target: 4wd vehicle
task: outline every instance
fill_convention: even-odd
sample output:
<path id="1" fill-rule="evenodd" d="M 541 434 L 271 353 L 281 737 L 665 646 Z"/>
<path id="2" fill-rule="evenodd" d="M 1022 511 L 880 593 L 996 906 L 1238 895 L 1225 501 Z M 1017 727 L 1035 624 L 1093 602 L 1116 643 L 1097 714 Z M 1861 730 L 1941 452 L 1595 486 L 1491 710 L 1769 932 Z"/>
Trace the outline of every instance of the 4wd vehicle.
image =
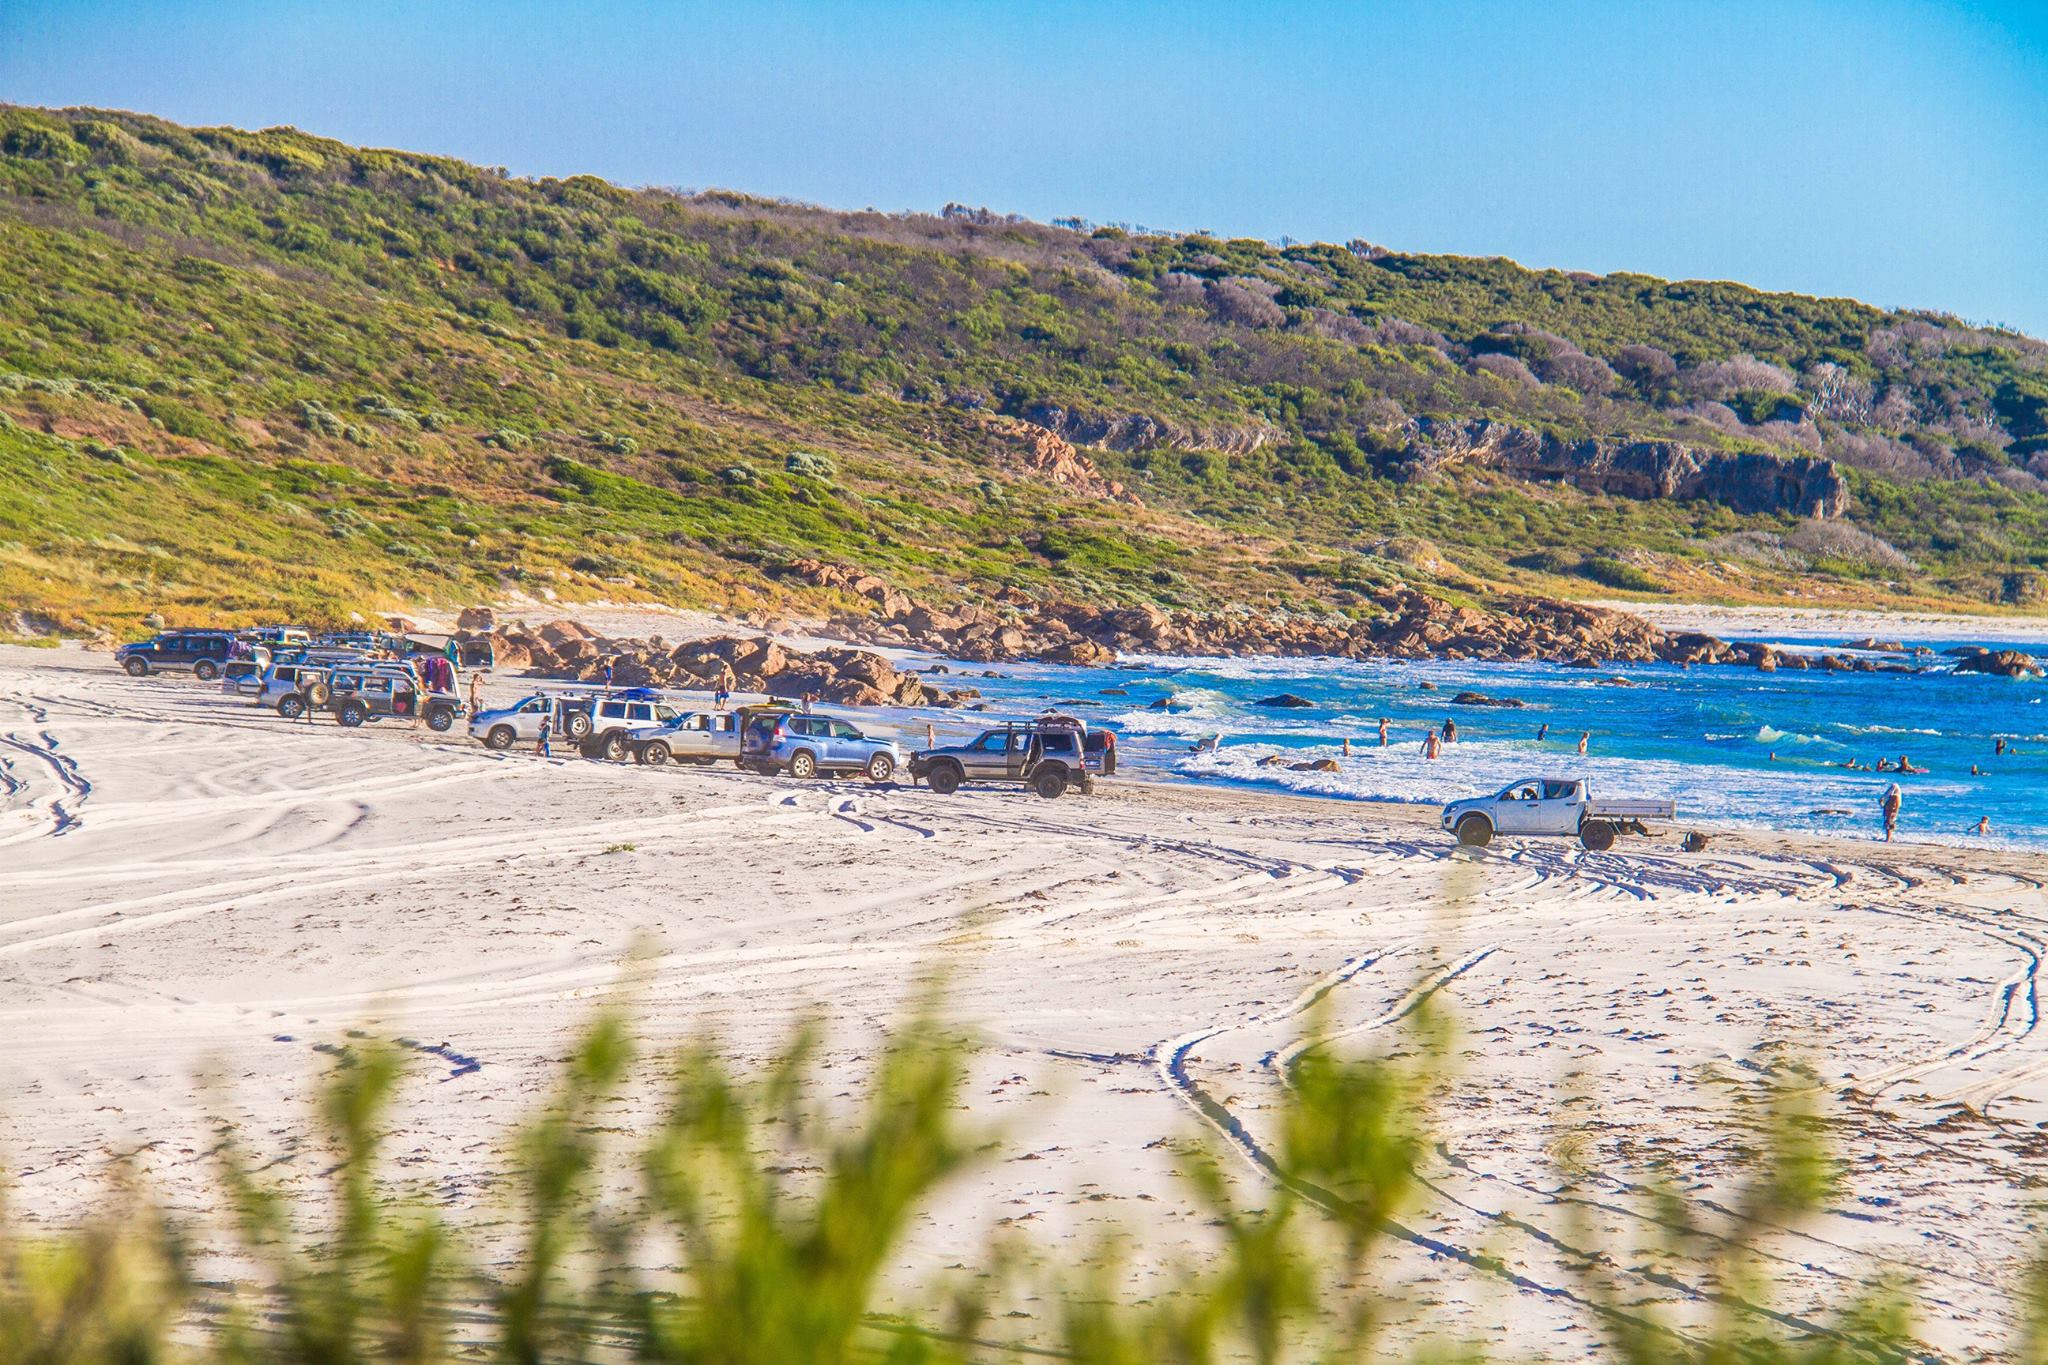
<path id="1" fill-rule="evenodd" d="M 1612 846 L 1618 833 L 1645 834 L 1644 819 L 1671 819 L 1676 812 L 1672 801 L 1643 799 L 1632 800 L 1594 799 L 1586 779 L 1550 778 L 1524 778 L 1511 783 L 1495 795 L 1452 802 L 1442 809 L 1441 827 L 1454 832 L 1460 844 L 1477 847 L 1487 845 L 1495 835 L 1575 837 L 1589 850 L 1603 851 Z"/>
<path id="2" fill-rule="evenodd" d="M 1050 800 L 1072 789 L 1085 793 L 1092 791 L 1094 774 L 1115 772 L 1114 736 L 1108 731 L 1089 732 L 1083 723 L 1073 717 L 1049 716 L 1040 720 L 992 728 L 970 742 L 918 752 L 909 760 L 912 777 L 924 780 L 937 794 L 949 795 L 969 781 L 1021 782 Z"/>
<path id="3" fill-rule="evenodd" d="M 617 761 L 625 759 L 630 749 L 630 736 L 633 731 L 673 722 L 681 715 L 677 708 L 664 700 L 659 692 L 649 688 L 631 688 L 595 699 L 591 712 L 591 730 L 580 742 L 584 755 Z"/>
<path id="4" fill-rule="evenodd" d="M 867 736 L 850 723 L 833 717 L 776 711 L 752 716 L 743 726 L 739 765 L 768 776 L 785 771 L 800 780 L 831 773 L 863 773 L 875 783 L 890 781 L 903 758 L 895 741 Z"/>
<path id="5" fill-rule="evenodd" d="M 517 743 L 537 741 L 542 720 L 552 717 L 552 733 L 568 741 L 580 741 L 591 734 L 594 697 L 566 693 L 541 692 L 532 695 L 513 705 L 479 712 L 469 722 L 469 734 L 492 750 L 507 750 Z"/>
<path id="6" fill-rule="evenodd" d="M 705 765 L 728 759 L 744 770 L 753 766 L 742 754 L 742 738 L 748 725 L 757 718 L 794 715 L 794 704 L 774 701 L 740 707 L 730 712 L 688 712 L 669 722 L 629 732 L 627 739 L 628 748 L 637 762 L 656 766 L 672 761 Z"/>
<path id="7" fill-rule="evenodd" d="M 252 643 L 266 646 L 273 649 L 302 648 L 309 646 L 312 641 L 311 633 L 303 627 L 277 625 L 261 627 L 240 632 L 241 638 Z"/>
<path id="8" fill-rule="evenodd" d="M 741 718 L 732 712 L 689 712 L 665 723 L 629 731 L 626 745 L 637 763 L 658 766 L 671 761 L 707 765 L 723 760 L 737 760 L 740 754 Z"/>
<path id="9" fill-rule="evenodd" d="M 302 714 L 306 707 L 329 710 L 343 727 L 353 728 L 384 717 L 421 718 L 435 732 L 447 732 L 465 709 L 454 694 L 426 692 L 409 668 L 392 664 L 339 666 L 327 671 L 325 679 L 308 683 L 300 693 L 303 705 L 292 714 Z M 285 701 L 279 701 L 280 714 L 285 714 Z"/>
<path id="10" fill-rule="evenodd" d="M 235 642 L 232 633 L 223 631 L 172 631 L 159 634 L 149 641 L 122 646 L 116 653 L 116 662 L 132 676 L 141 677 L 160 671 L 189 670 L 201 681 L 214 681 L 220 677 L 233 652 Z"/>
<path id="11" fill-rule="evenodd" d="M 221 691 L 233 695 L 254 695 L 260 687 L 263 674 L 271 666 L 272 654 L 266 647 L 245 644 L 240 645 L 240 653 L 230 657 L 221 667 Z"/>

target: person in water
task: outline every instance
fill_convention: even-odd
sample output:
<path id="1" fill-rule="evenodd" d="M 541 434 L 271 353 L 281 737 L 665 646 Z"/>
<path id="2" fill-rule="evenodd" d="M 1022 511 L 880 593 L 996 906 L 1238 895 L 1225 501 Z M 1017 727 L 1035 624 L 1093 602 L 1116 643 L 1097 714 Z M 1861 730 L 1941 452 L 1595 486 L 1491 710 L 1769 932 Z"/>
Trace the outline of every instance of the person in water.
<path id="1" fill-rule="evenodd" d="M 1546 739 L 1548 731 L 1550 727 L 1547 722 L 1540 725 L 1536 735 L 1536 742 L 1541 743 Z"/>
<path id="2" fill-rule="evenodd" d="M 1926 768 L 1914 766 L 1908 756 L 1902 754 L 1898 760 L 1896 770 L 1902 773 L 1923 774 L 1929 772 Z"/>
<path id="3" fill-rule="evenodd" d="M 1433 729 L 1427 732 L 1423 745 L 1423 755 L 1426 760 L 1436 760 L 1441 756 L 1442 748 L 1442 743 L 1438 733 Z"/>
<path id="4" fill-rule="evenodd" d="M 2002 736 L 1995 739 L 1994 752 L 1995 756 L 2002 756 L 2006 750 L 2006 741 Z"/>
<path id="5" fill-rule="evenodd" d="M 1586 755 L 1588 751 L 1589 739 L 1589 732 L 1582 732 L 1577 742 L 1576 751 L 1580 756 Z"/>
<path id="6" fill-rule="evenodd" d="M 1991 832 L 1990 822 L 1987 815 L 1980 817 L 1975 828 L 1975 832 L 1979 837 L 1988 836 Z"/>
<path id="7" fill-rule="evenodd" d="M 1888 786 L 1880 801 L 1880 806 L 1885 842 L 1892 842 L 1895 832 L 1902 804 L 1902 791 L 1899 785 L 1895 782 Z"/>
<path id="8" fill-rule="evenodd" d="M 1389 737 L 1388 733 L 1389 721 L 1385 718 L 1380 718 L 1378 722 L 1378 734 L 1379 746 L 1384 748 L 1389 746 Z"/>
<path id="9" fill-rule="evenodd" d="M 1442 727 L 1443 739 L 1445 743 L 1457 742 L 1457 726 L 1454 719 L 1447 718 Z"/>

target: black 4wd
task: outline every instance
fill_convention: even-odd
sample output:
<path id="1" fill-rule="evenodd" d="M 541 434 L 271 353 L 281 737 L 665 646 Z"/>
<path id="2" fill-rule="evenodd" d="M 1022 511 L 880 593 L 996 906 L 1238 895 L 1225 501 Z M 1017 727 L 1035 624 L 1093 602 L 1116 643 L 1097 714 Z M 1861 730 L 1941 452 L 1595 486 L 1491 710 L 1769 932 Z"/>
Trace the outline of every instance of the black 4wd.
<path id="1" fill-rule="evenodd" d="M 234 651 L 234 635 L 224 631 L 172 631 L 159 634 L 149 641 L 123 646 L 116 652 L 116 660 L 131 676 L 142 677 L 158 671 L 189 670 L 201 681 L 217 681 Z"/>
<path id="2" fill-rule="evenodd" d="M 995 727 L 966 743 L 939 747 L 912 755 L 909 765 L 913 778 L 923 780 L 936 793 L 947 796 L 966 783 L 979 781 L 1016 782 L 1028 785 L 1042 797 L 1054 799 L 1069 791 L 1092 792 L 1094 775 L 1115 772 L 1114 736 L 1108 731 L 1089 732 L 1081 721 L 1067 716 L 1049 716 L 1037 721 Z"/>

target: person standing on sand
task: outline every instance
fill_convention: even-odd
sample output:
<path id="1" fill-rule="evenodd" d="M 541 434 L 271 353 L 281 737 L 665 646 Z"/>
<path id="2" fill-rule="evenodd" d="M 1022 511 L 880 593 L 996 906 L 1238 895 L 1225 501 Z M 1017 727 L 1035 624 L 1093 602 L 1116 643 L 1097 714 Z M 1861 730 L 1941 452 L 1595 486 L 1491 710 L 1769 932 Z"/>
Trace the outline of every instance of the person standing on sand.
<path id="1" fill-rule="evenodd" d="M 927 734 L 927 749 L 931 749 L 936 747 L 936 742 L 935 727 L 934 723 L 927 721 L 925 727 Z"/>
<path id="2" fill-rule="evenodd" d="M 1380 747 L 1385 748 L 1389 745 L 1388 727 L 1390 722 L 1385 718 L 1380 718 L 1378 722 L 1378 738 Z"/>
<path id="3" fill-rule="evenodd" d="M 472 671 L 469 688 L 469 706 L 472 717 L 482 709 L 483 689 L 483 674 L 482 670 Z"/>
<path id="4" fill-rule="evenodd" d="M 1880 802 L 1885 842 L 1892 842 L 1902 804 L 1902 791 L 1898 783 L 1892 783 L 1887 788 Z"/>
<path id="5" fill-rule="evenodd" d="M 1589 732 L 1582 732 L 1577 742 L 1576 750 L 1579 756 L 1584 756 L 1588 753 L 1589 736 Z"/>
<path id="6" fill-rule="evenodd" d="M 536 753 L 543 758 L 551 758 L 551 739 L 553 727 L 553 718 L 551 713 L 543 715 L 537 736 Z"/>

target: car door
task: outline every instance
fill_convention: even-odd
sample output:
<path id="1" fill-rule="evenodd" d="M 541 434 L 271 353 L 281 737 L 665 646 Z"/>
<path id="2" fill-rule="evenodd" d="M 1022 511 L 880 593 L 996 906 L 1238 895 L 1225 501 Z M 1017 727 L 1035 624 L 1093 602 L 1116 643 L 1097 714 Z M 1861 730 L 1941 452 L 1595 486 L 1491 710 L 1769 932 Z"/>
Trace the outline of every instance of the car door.
<path id="1" fill-rule="evenodd" d="M 962 756 L 962 767 L 970 778 L 990 779 L 1003 777 L 1006 773 L 1009 731 L 1004 730 L 987 731 L 973 742 Z"/>
<path id="2" fill-rule="evenodd" d="M 1577 782 L 1552 780 L 1544 782 L 1542 796 L 1535 814 L 1536 828 L 1531 832 L 1548 835 L 1571 835 L 1577 832 L 1583 804 L 1581 789 Z"/>
<path id="3" fill-rule="evenodd" d="M 1538 780 L 1530 779 L 1515 782 L 1501 792 L 1495 802 L 1494 824 L 1498 833 L 1513 835 L 1526 835 L 1540 833 L 1538 825 L 1542 786 Z"/>
<path id="4" fill-rule="evenodd" d="M 835 763 L 843 764 L 850 767 L 864 767 L 877 746 L 875 742 L 867 739 L 861 731 L 849 723 L 837 720 L 829 722 Z"/>

